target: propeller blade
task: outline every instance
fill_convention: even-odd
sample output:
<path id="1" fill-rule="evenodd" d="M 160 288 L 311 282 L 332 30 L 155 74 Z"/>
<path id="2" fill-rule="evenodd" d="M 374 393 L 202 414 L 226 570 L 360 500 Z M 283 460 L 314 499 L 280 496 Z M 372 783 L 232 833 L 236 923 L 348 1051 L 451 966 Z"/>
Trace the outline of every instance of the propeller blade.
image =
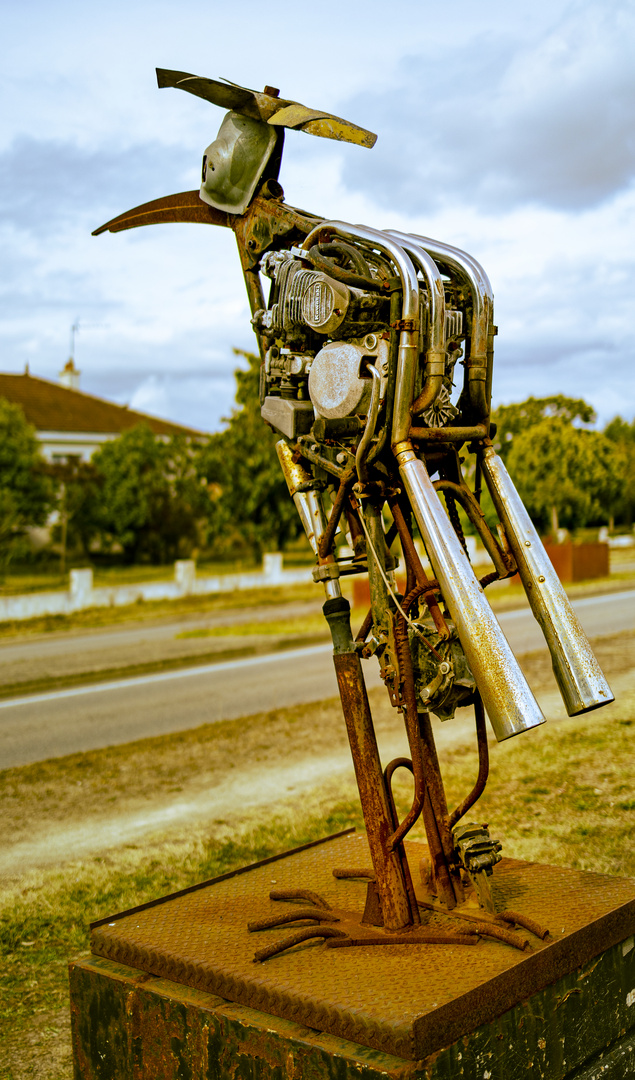
<path id="1" fill-rule="evenodd" d="M 280 125 L 301 130 L 313 135 L 357 144 L 372 148 L 377 140 L 377 135 L 332 114 L 310 109 L 297 103 L 293 103 L 277 111 L 267 122 L 272 125 Z"/>
<path id="2" fill-rule="evenodd" d="M 370 148 L 375 144 L 377 138 L 375 134 L 331 113 L 311 109 L 297 102 L 281 98 L 276 93 L 258 92 L 241 87 L 227 80 L 221 81 L 196 76 L 188 73 L 156 68 L 159 87 L 172 87 L 182 89 L 221 107 L 235 111 L 255 119 L 265 121 L 272 125 L 301 130 L 313 135 L 352 143 Z"/>
<path id="3" fill-rule="evenodd" d="M 181 89 L 221 107 L 244 113 L 258 119 L 262 118 L 256 105 L 254 92 L 236 85 L 193 75 L 189 73 L 156 68 L 158 88 L 172 87 Z"/>
<path id="4" fill-rule="evenodd" d="M 92 235 L 96 236 L 106 231 L 113 233 L 145 225 L 186 221 L 211 224 L 230 227 L 229 215 L 204 203 L 200 198 L 198 191 L 188 191 L 153 200 L 121 214 L 93 231 Z"/>

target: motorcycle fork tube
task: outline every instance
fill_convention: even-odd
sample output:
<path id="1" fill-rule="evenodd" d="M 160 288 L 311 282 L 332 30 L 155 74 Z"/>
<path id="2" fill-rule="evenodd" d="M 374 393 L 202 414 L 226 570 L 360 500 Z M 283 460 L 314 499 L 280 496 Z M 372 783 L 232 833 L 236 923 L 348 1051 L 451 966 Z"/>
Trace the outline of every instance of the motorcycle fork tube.
<path id="1" fill-rule="evenodd" d="M 360 661 L 357 653 L 354 649 L 350 627 L 350 605 L 343 597 L 325 602 L 323 609 L 333 637 L 335 670 L 363 813 L 385 928 L 396 931 L 419 921 L 418 909 L 413 895 L 409 893 L 403 846 L 393 850 L 389 849 L 388 840 L 393 830 L 391 806 L 381 766 L 376 738 Z"/>

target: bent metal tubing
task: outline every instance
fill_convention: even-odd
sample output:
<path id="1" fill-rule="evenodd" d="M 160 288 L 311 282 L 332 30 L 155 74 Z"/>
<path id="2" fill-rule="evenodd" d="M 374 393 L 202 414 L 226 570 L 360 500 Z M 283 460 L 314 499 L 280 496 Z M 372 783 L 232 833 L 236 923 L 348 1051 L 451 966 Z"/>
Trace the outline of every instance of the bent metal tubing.
<path id="1" fill-rule="evenodd" d="M 390 259 L 397 270 L 402 286 L 402 322 L 404 327 L 400 331 L 391 439 L 393 445 L 407 439 L 411 420 L 410 412 L 414 389 L 415 366 L 419 349 L 419 283 L 413 262 L 399 243 L 389 235 L 378 230 L 337 221 L 324 221 L 315 227 L 305 239 L 302 246 L 304 250 L 308 250 L 320 234 L 326 232 L 344 239 L 355 240 L 381 251 Z"/>
<path id="2" fill-rule="evenodd" d="M 441 389 L 445 372 L 446 349 L 445 344 L 445 300 L 444 287 L 439 270 L 431 256 L 405 234 L 399 234 L 400 243 L 414 263 L 419 268 L 426 279 L 430 309 L 430 346 L 426 353 L 425 379 L 421 393 L 412 407 L 413 414 L 422 412 L 435 401 Z"/>
<path id="3" fill-rule="evenodd" d="M 487 274 L 477 261 L 467 253 L 450 245 L 422 236 L 404 233 L 398 230 L 390 230 L 389 234 L 399 241 L 413 242 L 431 256 L 437 258 L 455 271 L 470 288 L 473 306 L 473 319 L 470 354 L 467 365 L 470 400 L 483 419 L 489 412 L 486 389 L 489 379 L 488 337 L 493 315 L 493 293 Z"/>

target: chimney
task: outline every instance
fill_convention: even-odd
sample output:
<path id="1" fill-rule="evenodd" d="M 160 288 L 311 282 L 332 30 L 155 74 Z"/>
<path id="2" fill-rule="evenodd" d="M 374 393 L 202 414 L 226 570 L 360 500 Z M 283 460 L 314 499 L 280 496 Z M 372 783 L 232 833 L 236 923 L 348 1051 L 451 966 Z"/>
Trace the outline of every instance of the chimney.
<path id="1" fill-rule="evenodd" d="M 79 390 L 80 371 L 76 369 L 72 356 L 67 362 L 62 370 L 59 374 L 59 380 L 61 385 L 72 390 Z"/>

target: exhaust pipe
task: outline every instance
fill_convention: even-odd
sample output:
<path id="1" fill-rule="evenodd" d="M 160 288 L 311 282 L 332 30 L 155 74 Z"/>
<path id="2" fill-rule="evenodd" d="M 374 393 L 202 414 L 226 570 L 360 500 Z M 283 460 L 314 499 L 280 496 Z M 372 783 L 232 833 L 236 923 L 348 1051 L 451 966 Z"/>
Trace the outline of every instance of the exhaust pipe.
<path id="1" fill-rule="evenodd" d="M 482 460 L 482 468 L 494 505 L 505 530 L 532 611 L 542 630 L 551 654 L 554 674 L 567 711 L 571 717 L 611 703 L 614 697 L 583 630 L 524 505 L 518 494 L 503 462 L 491 446 L 486 446 Z"/>
<path id="2" fill-rule="evenodd" d="M 545 719 L 531 691 L 444 510 L 423 463 L 406 444 L 395 448 L 401 475 L 433 568 L 485 706 L 497 740 L 501 741 L 544 723 Z"/>

